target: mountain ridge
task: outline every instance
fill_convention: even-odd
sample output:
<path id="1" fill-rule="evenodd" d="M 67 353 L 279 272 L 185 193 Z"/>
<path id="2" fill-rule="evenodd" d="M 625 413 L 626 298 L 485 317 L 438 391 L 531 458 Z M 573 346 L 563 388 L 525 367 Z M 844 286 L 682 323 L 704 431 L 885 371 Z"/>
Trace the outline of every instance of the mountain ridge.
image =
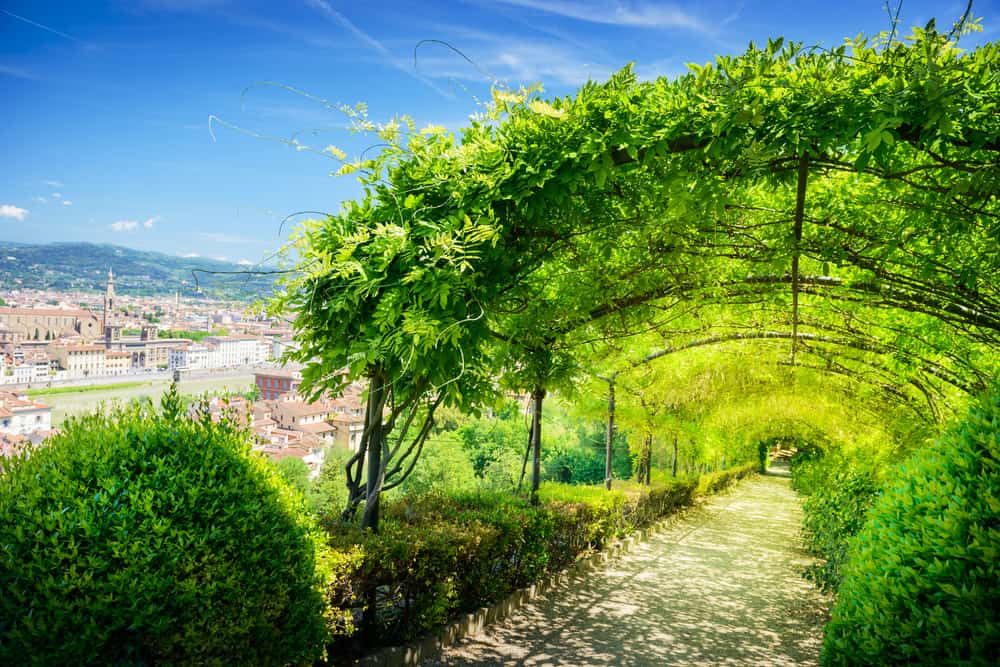
<path id="1" fill-rule="evenodd" d="M 231 262 L 199 257 L 184 257 L 108 244 L 80 242 L 59 242 L 40 244 L 0 241 L 0 289 L 48 289 L 64 291 L 104 292 L 109 267 L 114 272 L 116 292 L 133 296 L 159 296 L 179 294 L 186 298 L 211 298 L 245 301 L 271 296 L 274 288 L 274 275 L 257 275 L 247 272 L 253 269 L 267 271 L 274 267 L 260 266 L 249 267 Z"/>

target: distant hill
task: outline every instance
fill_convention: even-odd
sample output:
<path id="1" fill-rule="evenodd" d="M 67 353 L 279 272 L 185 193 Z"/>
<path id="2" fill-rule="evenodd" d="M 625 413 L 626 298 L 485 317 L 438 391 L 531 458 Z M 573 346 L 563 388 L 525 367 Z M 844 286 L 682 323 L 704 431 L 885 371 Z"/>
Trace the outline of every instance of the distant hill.
<path id="1" fill-rule="evenodd" d="M 252 267 L 203 258 L 187 258 L 111 245 L 83 243 L 24 244 L 0 241 L 0 289 L 25 288 L 103 292 L 109 267 L 113 269 L 117 293 L 138 296 L 171 295 L 178 293 L 187 298 L 203 297 L 245 301 L 272 295 L 275 276 L 233 275 L 219 275 L 197 272 L 197 282 L 192 270 L 221 271 L 244 271 Z"/>

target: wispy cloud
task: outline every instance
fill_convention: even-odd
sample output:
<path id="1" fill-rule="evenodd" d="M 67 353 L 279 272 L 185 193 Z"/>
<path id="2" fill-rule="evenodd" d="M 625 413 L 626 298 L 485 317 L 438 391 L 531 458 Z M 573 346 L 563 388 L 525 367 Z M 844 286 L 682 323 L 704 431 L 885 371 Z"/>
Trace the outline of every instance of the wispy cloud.
<path id="1" fill-rule="evenodd" d="M 669 28 L 689 30 L 693 32 L 706 34 L 711 32 L 711 28 L 696 16 L 672 4 L 640 2 L 595 2 L 591 0 L 499 0 L 504 4 L 585 22 L 609 25 L 645 28 Z"/>
<path id="2" fill-rule="evenodd" d="M 161 220 L 161 216 L 154 216 L 145 220 L 142 224 L 144 228 L 149 229 L 153 228 L 153 226 Z"/>
<path id="3" fill-rule="evenodd" d="M 54 188 L 60 188 L 64 187 L 64 183 L 60 181 L 56 180 L 44 180 L 43 183 L 48 186 Z"/>
<path id="4" fill-rule="evenodd" d="M 62 203 L 65 206 L 71 206 L 73 205 L 73 201 L 69 200 L 63 200 Z"/>
<path id="5" fill-rule="evenodd" d="M 382 61 L 398 70 L 403 72 L 424 84 L 443 96 L 449 98 L 453 96 L 440 88 L 430 80 L 416 72 L 410 65 L 395 56 L 386 48 L 384 44 L 363 30 L 338 11 L 326 0 L 305 0 L 306 5 L 318 11 L 330 20 L 352 34 L 376 53 Z"/>
<path id="6" fill-rule="evenodd" d="M 63 195 L 59 192 L 54 192 L 50 194 L 51 197 L 55 199 L 61 199 Z"/>
<path id="7" fill-rule="evenodd" d="M 20 67 L 4 64 L 0 64 L 0 75 L 29 80 L 35 80 L 39 78 L 28 70 Z"/>
<path id="8" fill-rule="evenodd" d="M 450 78 L 471 81 L 484 81 L 483 70 L 501 82 L 512 83 L 529 83 L 538 82 L 577 86 L 589 80 L 603 80 L 618 68 L 599 57 L 594 60 L 594 55 L 572 45 L 546 40 L 517 39 L 506 36 L 482 34 L 478 41 L 470 40 L 476 55 L 476 68 L 471 67 L 462 59 L 448 52 L 428 50 L 421 54 L 419 62 L 421 70 L 436 78 Z"/>
<path id="9" fill-rule="evenodd" d="M 46 198 L 41 196 L 36 196 L 38 197 L 33 197 L 33 201 L 37 203 L 43 204 L 47 203 L 47 199 Z"/>
<path id="10" fill-rule="evenodd" d="M 29 213 L 28 210 L 12 205 L 5 204 L 0 206 L 0 218 L 12 218 L 22 222 Z"/>
<path id="11" fill-rule="evenodd" d="M 6 15 L 30 25 L 40 29 L 77 43 L 84 46 L 90 46 L 88 43 L 78 38 L 52 27 L 32 20 L 4 9 L 0 9 L 0 13 L 6 14 Z"/>
<path id="12" fill-rule="evenodd" d="M 257 240 L 223 233 L 201 232 L 199 236 L 209 241 L 217 243 L 240 244 L 248 244 L 261 243 Z"/>
<path id="13" fill-rule="evenodd" d="M 246 259 L 240 259 L 237 263 L 238 265 L 243 266 L 253 266 L 254 262 L 251 261 Z"/>
<path id="14" fill-rule="evenodd" d="M 134 220 L 120 220 L 110 224 L 110 228 L 114 231 L 119 232 L 130 232 L 135 231 L 138 227 L 139 223 Z"/>
<path id="15" fill-rule="evenodd" d="M 221 8 L 228 4 L 227 0 L 141 0 L 136 5 L 142 9 L 156 11 L 164 11 L 198 13 Z"/>
<path id="16" fill-rule="evenodd" d="M 201 254 L 195 253 L 187 253 L 180 256 L 183 258 L 199 258 Z"/>
<path id="17" fill-rule="evenodd" d="M 675 78 L 688 72 L 686 65 L 681 61 L 675 58 L 665 58 L 646 63 L 637 63 L 635 67 L 635 73 L 637 78 L 642 81 L 649 81 L 662 77 Z"/>

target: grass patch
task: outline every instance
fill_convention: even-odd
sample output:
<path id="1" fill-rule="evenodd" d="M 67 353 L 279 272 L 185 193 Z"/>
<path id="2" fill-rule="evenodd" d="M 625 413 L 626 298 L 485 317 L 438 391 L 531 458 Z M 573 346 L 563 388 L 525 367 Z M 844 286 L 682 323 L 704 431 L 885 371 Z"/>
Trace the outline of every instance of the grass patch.
<path id="1" fill-rule="evenodd" d="M 78 386 L 70 387 L 57 387 L 33 390 L 26 391 L 27 395 L 32 398 L 43 396 L 104 391 L 131 388 L 149 384 L 149 381 L 135 381 L 133 382 L 127 382 L 111 384 Z"/>

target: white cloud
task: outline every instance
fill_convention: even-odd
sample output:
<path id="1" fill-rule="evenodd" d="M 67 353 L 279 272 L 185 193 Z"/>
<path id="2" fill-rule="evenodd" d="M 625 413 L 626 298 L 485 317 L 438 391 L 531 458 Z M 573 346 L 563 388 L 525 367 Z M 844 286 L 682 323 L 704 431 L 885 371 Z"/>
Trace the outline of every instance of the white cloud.
<path id="1" fill-rule="evenodd" d="M 44 197 L 39 196 L 37 197 L 33 197 L 33 201 L 43 204 L 47 203 L 47 199 Z"/>
<path id="2" fill-rule="evenodd" d="M 73 204 L 74 203 L 70 200 L 63 200 L 62 204 L 65 206 L 72 206 Z"/>
<path id="3" fill-rule="evenodd" d="M 180 256 L 183 258 L 198 258 L 201 256 L 197 253 L 187 253 Z"/>
<path id="4" fill-rule="evenodd" d="M 224 261 L 222 262 L 228 261 L 228 257 L 226 256 L 215 256 L 211 258 L 214 259 L 218 261 Z"/>
<path id="5" fill-rule="evenodd" d="M 160 221 L 160 216 L 154 216 L 147 219 L 142 223 L 143 227 L 149 229 L 153 228 L 154 224 Z"/>
<path id="6" fill-rule="evenodd" d="M 3 204 L 5 205 L 0 205 L 0 217 L 7 218 L 12 218 L 22 222 L 29 213 L 28 210 L 12 205 Z"/>
<path id="7" fill-rule="evenodd" d="M 60 188 L 64 187 L 64 183 L 57 180 L 44 180 L 43 183 L 53 188 Z"/>
<path id="8" fill-rule="evenodd" d="M 122 220 L 111 223 L 110 227 L 113 231 L 120 232 L 129 232 L 134 231 L 137 229 L 139 222 L 132 220 Z"/>
<path id="9" fill-rule="evenodd" d="M 238 265 L 245 266 L 253 266 L 254 264 L 255 263 L 251 261 L 246 259 L 240 259 L 237 263 Z"/>
<path id="10" fill-rule="evenodd" d="M 53 198 L 58 199 L 62 198 L 62 194 L 59 192 L 54 192 L 49 195 Z"/>
<path id="11" fill-rule="evenodd" d="M 642 2 L 622 2 L 610 3 L 581 0 L 501 0 L 504 4 L 586 22 L 609 25 L 645 28 L 678 28 L 700 33 L 710 33 L 710 28 L 702 20 L 674 5 Z"/>

